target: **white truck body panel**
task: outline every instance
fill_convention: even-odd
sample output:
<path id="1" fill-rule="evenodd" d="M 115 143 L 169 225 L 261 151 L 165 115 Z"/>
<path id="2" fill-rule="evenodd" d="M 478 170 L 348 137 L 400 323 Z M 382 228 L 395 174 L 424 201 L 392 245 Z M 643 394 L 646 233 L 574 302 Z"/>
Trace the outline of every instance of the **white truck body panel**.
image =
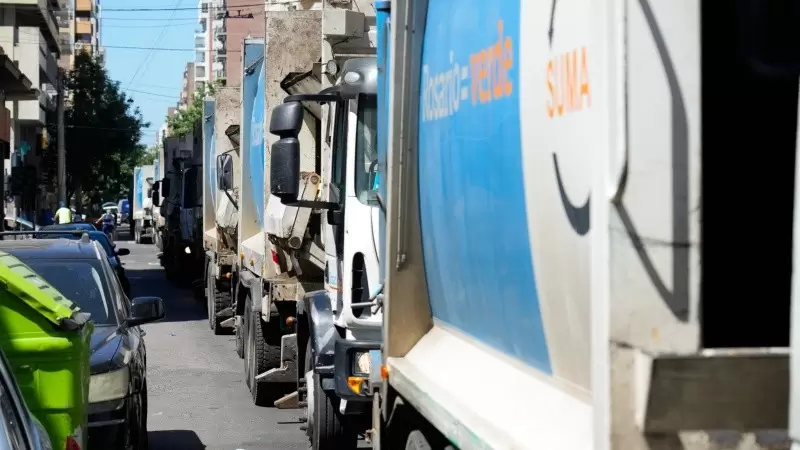
<path id="1" fill-rule="evenodd" d="M 574 0 L 550 1 L 392 0 L 388 178 L 387 182 L 385 355 L 390 385 L 460 449 L 650 449 L 643 432 L 678 434 L 684 430 L 706 430 L 681 436 L 687 448 L 708 448 L 718 439 L 701 424 L 719 423 L 730 428 L 747 428 L 735 420 L 745 409 L 738 398 L 773 397 L 784 388 L 770 370 L 786 362 L 786 349 L 704 349 L 700 322 L 701 17 L 697 2 L 687 0 L 626 2 Z"/>
<path id="2" fill-rule="evenodd" d="M 147 194 L 149 189 L 152 185 L 154 174 L 154 165 L 147 165 L 134 168 L 134 188 L 132 216 L 135 220 L 140 220 L 146 217 L 152 217 L 152 199 Z"/>

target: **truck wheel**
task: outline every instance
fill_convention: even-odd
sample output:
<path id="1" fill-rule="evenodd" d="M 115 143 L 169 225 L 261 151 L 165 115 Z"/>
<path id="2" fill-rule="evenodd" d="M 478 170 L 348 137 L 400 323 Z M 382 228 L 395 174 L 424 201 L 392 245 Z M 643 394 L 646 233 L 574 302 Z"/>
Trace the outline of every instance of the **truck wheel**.
<path id="1" fill-rule="evenodd" d="M 215 278 L 213 274 L 213 262 L 209 262 L 207 272 L 207 291 L 206 293 L 209 319 L 209 326 L 215 335 L 219 335 L 226 334 L 227 330 L 220 325 L 225 319 L 219 318 L 216 315 L 226 307 L 230 302 L 231 297 L 230 293 L 221 291 L 217 288 Z"/>
<path id="2" fill-rule="evenodd" d="M 308 398 L 307 402 L 313 402 L 313 417 L 309 418 L 311 430 L 311 450 L 344 450 L 357 448 L 358 434 L 348 417 L 339 413 L 339 399 L 333 393 L 325 392 L 322 388 L 319 374 L 313 374 L 313 391 L 309 390 L 314 398 Z"/>
<path id="3" fill-rule="evenodd" d="M 246 297 L 243 315 L 241 318 L 241 326 L 242 330 L 241 333 L 243 344 L 243 354 L 245 381 L 248 388 L 251 386 L 251 381 L 249 376 L 250 372 L 250 354 L 251 350 L 250 345 L 251 345 L 249 332 L 250 324 L 250 318 L 252 314 L 252 304 L 249 292 Z"/>
<path id="4" fill-rule="evenodd" d="M 271 383 L 260 383 L 255 380 L 256 376 L 266 371 L 280 366 L 280 345 L 274 345 L 274 332 L 270 332 L 274 328 L 261 320 L 261 312 L 251 310 L 249 317 L 248 334 L 249 350 L 247 355 L 249 360 L 248 365 L 249 371 L 247 375 L 254 404 L 258 406 L 272 406 L 277 399 L 283 394 L 282 386 Z"/>
<path id="5" fill-rule="evenodd" d="M 239 357 L 242 358 L 244 357 L 244 343 L 243 322 L 241 316 L 236 316 L 235 321 L 235 342 L 236 352 Z"/>

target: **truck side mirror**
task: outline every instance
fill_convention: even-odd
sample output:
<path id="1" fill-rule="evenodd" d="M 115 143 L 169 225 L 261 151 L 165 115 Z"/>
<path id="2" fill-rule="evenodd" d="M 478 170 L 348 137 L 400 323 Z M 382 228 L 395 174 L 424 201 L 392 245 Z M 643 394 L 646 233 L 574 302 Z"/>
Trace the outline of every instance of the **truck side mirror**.
<path id="1" fill-rule="evenodd" d="M 230 154 L 225 153 L 217 156 L 217 177 L 218 190 L 227 191 L 233 189 L 233 159 Z"/>
<path id="2" fill-rule="evenodd" d="M 297 201 L 300 178 L 300 146 L 297 137 L 301 128 L 304 110 L 300 102 L 294 101 L 281 104 L 274 108 L 270 121 L 270 133 L 276 135 L 281 138 L 271 145 L 270 176 L 270 182 L 271 194 L 281 199 L 282 203 L 289 204 Z"/>
<path id="3" fill-rule="evenodd" d="M 157 207 L 160 206 L 160 191 L 159 193 L 160 182 L 156 181 L 153 185 L 151 189 L 149 189 L 150 197 L 152 201 L 153 206 Z"/>
<path id="4" fill-rule="evenodd" d="M 166 178 L 161 181 L 161 185 L 162 189 L 165 194 L 165 197 L 169 195 L 170 190 L 170 186 L 171 180 L 168 178 Z"/>

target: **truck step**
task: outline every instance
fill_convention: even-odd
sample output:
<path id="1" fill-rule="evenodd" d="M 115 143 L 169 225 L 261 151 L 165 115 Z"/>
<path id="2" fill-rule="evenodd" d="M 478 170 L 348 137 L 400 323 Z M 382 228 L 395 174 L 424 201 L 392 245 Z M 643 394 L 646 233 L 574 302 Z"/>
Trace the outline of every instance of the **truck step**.
<path id="1" fill-rule="evenodd" d="M 293 392 L 286 395 L 275 401 L 274 404 L 278 409 L 294 409 L 298 407 L 298 392 Z"/>
<path id="2" fill-rule="evenodd" d="M 235 325 L 235 317 L 231 317 L 219 323 L 221 324 L 219 325 L 224 328 L 233 328 Z"/>
<path id="3" fill-rule="evenodd" d="M 300 430 L 305 431 L 307 430 L 307 425 L 300 425 L 299 428 Z"/>
<path id="4" fill-rule="evenodd" d="M 307 402 L 306 401 L 302 401 L 297 403 L 298 407 L 305 407 L 307 406 Z"/>
<path id="5" fill-rule="evenodd" d="M 228 307 L 216 313 L 216 317 L 219 318 L 229 318 L 233 317 L 234 313 L 234 312 L 233 308 L 229 307 Z"/>

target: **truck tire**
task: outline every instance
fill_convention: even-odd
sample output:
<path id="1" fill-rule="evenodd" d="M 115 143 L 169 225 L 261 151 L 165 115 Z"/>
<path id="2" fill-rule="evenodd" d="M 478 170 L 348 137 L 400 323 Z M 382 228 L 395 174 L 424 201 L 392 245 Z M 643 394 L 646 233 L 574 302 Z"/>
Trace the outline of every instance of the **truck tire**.
<path id="1" fill-rule="evenodd" d="M 271 327 L 261 320 L 261 312 L 253 310 L 251 298 L 248 293 L 246 308 L 250 304 L 249 316 L 246 311 L 245 319 L 249 320 L 246 356 L 247 378 L 254 404 L 258 406 L 272 406 L 276 400 L 283 395 L 282 386 L 271 383 L 260 383 L 255 380 L 256 376 L 266 371 L 280 366 L 280 339 L 278 330 L 278 344 L 275 345 L 275 327 Z"/>
<path id="2" fill-rule="evenodd" d="M 313 374 L 313 397 L 306 400 L 313 403 L 313 418 L 309 418 L 311 430 L 311 450 L 348 450 L 357 448 L 358 434 L 348 417 L 339 412 L 339 399 L 332 393 L 323 391 L 319 374 Z"/>
<path id="3" fill-rule="evenodd" d="M 217 288 L 213 268 L 213 262 L 209 261 L 207 269 L 206 297 L 209 323 L 210 329 L 217 335 L 225 334 L 226 330 L 219 324 L 225 320 L 217 317 L 217 313 L 223 310 L 230 302 L 230 294 L 221 291 Z"/>
<path id="4" fill-rule="evenodd" d="M 241 320 L 241 316 L 236 317 L 235 330 L 235 344 L 236 352 L 239 358 L 244 358 L 244 337 L 243 320 Z"/>

